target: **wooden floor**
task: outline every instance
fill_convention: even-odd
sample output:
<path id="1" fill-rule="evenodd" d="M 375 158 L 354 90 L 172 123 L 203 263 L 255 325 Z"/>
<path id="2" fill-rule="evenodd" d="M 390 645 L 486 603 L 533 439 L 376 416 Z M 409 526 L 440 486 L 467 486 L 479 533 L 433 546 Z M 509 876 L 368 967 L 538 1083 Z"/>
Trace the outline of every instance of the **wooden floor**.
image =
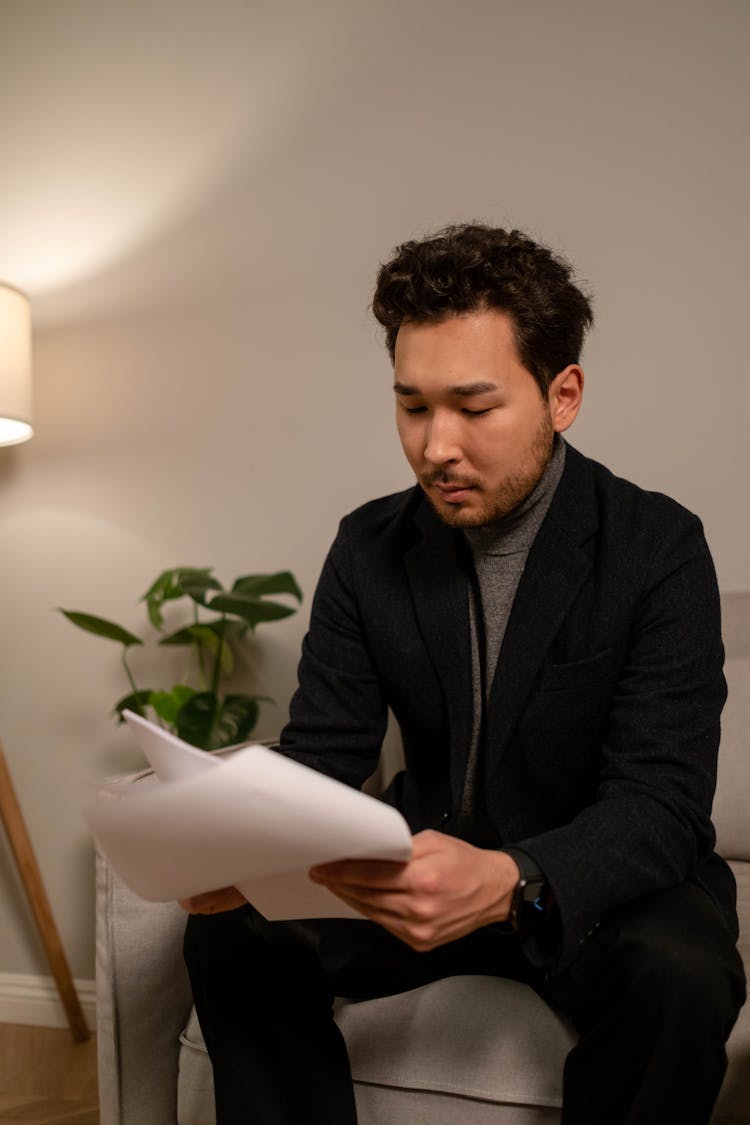
<path id="1" fill-rule="evenodd" d="M 0 1123 L 18 1125 L 99 1125 L 95 1038 L 83 1043 L 74 1043 L 67 1030 L 0 1024 Z"/>

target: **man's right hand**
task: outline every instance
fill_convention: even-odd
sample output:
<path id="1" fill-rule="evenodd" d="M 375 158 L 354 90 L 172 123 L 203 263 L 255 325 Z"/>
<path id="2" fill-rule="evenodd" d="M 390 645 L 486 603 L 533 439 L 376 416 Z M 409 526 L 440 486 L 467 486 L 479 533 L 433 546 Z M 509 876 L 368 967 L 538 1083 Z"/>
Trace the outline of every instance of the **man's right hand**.
<path id="1" fill-rule="evenodd" d="M 247 904 L 246 898 L 234 887 L 228 887 L 179 900 L 180 906 L 190 914 L 214 914 L 232 910 Z"/>
<path id="2" fill-rule="evenodd" d="M 315 866 L 309 874 L 314 882 L 322 884 L 360 913 L 381 925 L 418 952 L 427 951 L 460 938 L 481 927 L 508 919 L 513 892 L 519 880 L 519 868 L 510 854 L 498 850 L 478 848 L 465 841 L 434 830 L 425 830 L 414 835 L 412 858 L 407 862 L 367 860 L 347 860 Z"/>

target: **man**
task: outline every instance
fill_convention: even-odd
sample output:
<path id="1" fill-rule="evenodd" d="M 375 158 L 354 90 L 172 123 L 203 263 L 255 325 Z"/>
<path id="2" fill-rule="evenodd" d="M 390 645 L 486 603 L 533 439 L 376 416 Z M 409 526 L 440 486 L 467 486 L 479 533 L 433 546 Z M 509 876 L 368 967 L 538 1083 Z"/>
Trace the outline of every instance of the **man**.
<path id="1" fill-rule="evenodd" d="M 699 1125 L 708 1121 L 726 1066 L 724 1045 L 744 997 L 731 872 L 714 853 L 710 816 L 724 696 L 718 590 L 699 520 L 671 500 L 636 488 L 578 454 L 561 439 L 580 409 L 583 387 L 579 350 L 592 313 L 567 264 L 520 233 L 467 224 L 400 247 L 380 272 L 373 306 L 394 363 L 398 433 L 419 485 L 362 507 L 343 521 L 320 578 L 281 751 L 357 787 L 375 769 L 390 705 L 403 733 L 405 767 L 388 791 L 415 833 L 410 863 L 346 861 L 314 869 L 310 875 L 362 913 L 365 919 L 268 923 L 231 888 L 191 900 L 185 950 L 199 1016 L 214 1067 L 218 1123 L 354 1125 L 356 1118 L 346 1051 L 331 1015 L 332 996 L 364 997 L 401 991 L 452 973 L 477 972 L 520 978 L 570 1015 L 581 1038 L 565 1063 L 564 1125 Z"/>

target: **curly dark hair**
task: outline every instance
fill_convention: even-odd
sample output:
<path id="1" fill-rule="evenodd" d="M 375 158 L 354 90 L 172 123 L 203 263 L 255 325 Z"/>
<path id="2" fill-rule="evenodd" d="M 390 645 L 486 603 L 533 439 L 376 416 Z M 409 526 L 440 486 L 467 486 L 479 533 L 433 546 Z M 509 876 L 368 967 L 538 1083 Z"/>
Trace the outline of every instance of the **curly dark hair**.
<path id="1" fill-rule="evenodd" d="M 545 395 L 554 376 L 568 365 L 579 361 L 585 331 L 594 322 L 590 301 L 571 279 L 574 270 L 568 263 L 520 231 L 469 223 L 449 226 L 420 241 L 410 240 L 397 247 L 392 258 L 379 269 L 372 307 L 374 315 L 386 331 L 386 345 L 393 361 L 398 330 L 403 322 L 427 323 L 482 309 L 502 310 L 512 318 L 519 357 Z"/>

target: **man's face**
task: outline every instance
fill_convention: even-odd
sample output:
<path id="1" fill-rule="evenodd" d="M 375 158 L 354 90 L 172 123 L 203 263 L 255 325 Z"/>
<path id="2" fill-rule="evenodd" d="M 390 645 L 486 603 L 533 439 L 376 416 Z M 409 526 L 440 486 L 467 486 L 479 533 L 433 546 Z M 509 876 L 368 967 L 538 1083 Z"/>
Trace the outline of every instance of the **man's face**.
<path id="1" fill-rule="evenodd" d="M 518 356 L 510 317 L 498 310 L 482 310 L 434 323 L 404 323 L 398 333 L 395 350 L 395 384 L 398 432 L 404 452 L 423 490 L 440 517 L 453 527 L 478 527 L 499 519 L 514 510 L 532 491 L 550 459 L 555 430 L 565 430 L 578 412 L 560 399 L 559 390 L 573 371 L 579 399 L 582 373 L 574 366 L 557 375 L 546 397 Z"/>

